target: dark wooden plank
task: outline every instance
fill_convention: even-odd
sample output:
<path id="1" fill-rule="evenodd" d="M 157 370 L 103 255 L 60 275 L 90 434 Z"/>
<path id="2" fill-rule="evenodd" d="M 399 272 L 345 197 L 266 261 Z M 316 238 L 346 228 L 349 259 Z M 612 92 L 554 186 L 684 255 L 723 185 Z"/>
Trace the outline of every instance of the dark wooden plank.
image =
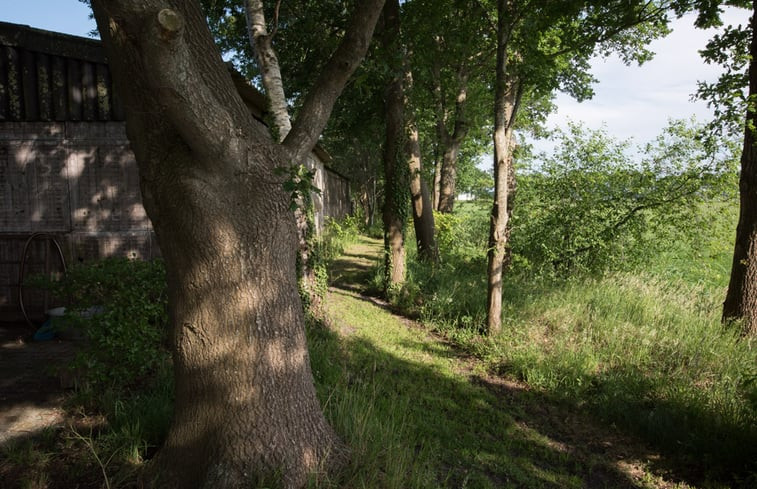
<path id="1" fill-rule="evenodd" d="M 70 175 L 76 175 L 77 177 L 68 179 L 72 229 L 76 231 L 92 231 L 97 229 L 97 214 L 93 207 L 94 192 L 90 190 L 95 186 L 97 178 L 97 157 L 95 148 L 86 146 L 80 141 L 72 141 L 67 168 Z"/>
<path id="2" fill-rule="evenodd" d="M 97 64 L 96 67 L 97 104 L 97 112 L 98 120 L 107 121 L 111 119 L 111 94 L 112 90 L 109 70 L 106 64 Z"/>
<path id="3" fill-rule="evenodd" d="M 31 197 L 32 230 L 36 232 L 44 232 L 48 233 L 65 232 L 70 230 L 70 215 L 68 193 L 68 184 L 65 174 L 65 169 L 67 157 L 67 149 L 61 144 L 39 144 L 36 148 L 36 156 L 30 164 L 34 164 L 34 191 Z"/>
<path id="4" fill-rule="evenodd" d="M 33 171 L 28 164 L 29 157 L 27 148 L 19 144 L 5 144 L 0 147 L 0 228 L 5 232 L 27 232 L 31 230 L 30 219 L 30 196 L 32 188 Z"/>
<path id="5" fill-rule="evenodd" d="M 111 98 L 113 105 L 113 120 L 119 121 L 123 121 L 126 119 L 125 112 L 125 108 L 122 100 L 119 94 L 118 88 L 114 81 L 111 85 Z"/>
<path id="6" fill-rule="evenodd" d="M 94 121 L 97 117 L 97 92 L 95 80 L 95 68 L 93 64 L 89 62 L 82 62 L 81 66 L 82 72 L 82 95 L 83 117 L 84 121 Z"/>
<path id="7" fill-rule="evenodd" d="M 66 68 L 64 58 L 56 56 L 52 58 L 51 67 L 51 83 L 53 119 L 56 121 L 66 121 L 68 112 L 67 93 L 68 93 L 66 83 L 67 79 Z"/>
<path id="8" fill-rule="evenodd" d="M 67 96 L 68 116 L 67 120 L 78 121 L 82 120 L 82 83 L 81 62 L 75 59 L 66 58 L 67 76 Z"/>
<path id="9" fill-rule="evenodd" d="M 5 121 L 9 119 L 8 92 L 9 88 L 8 85 L 7 72 L 8 74 L 7 68 L 8 62 L 4 50 L 0 49 L 0 121 Z"/>
<path id="10" fill-rule="evenodd" d="M 21 56 L 22 66 L 21 70 L 22 74 L 22 84 L 25 121 L 39 121 L 39 110 L 37 84 L 37 73 L 36 58 L 33 52 L 26 50 L 21 50 Z"/>
<path id="11" fill-rule="evenodd" d="M 37 53 L 37 94 L 39 102 L 39 116 L 40 120 L 47 121 L 53 120 L 51 77 L 50 57 L 47 54 Z"/>
<path id="12" fill-rule="evenodd" d="M 18 272 L 19 265 L 17 260 L 15 263 L 0 263 L 0 308 L 13 308 L 17 307 L 17 294 Z M 0 247 L 5 246 L 5 242 L 0 243 Z"/>
<path id="13" fill-rule="evenodd" d="M 9 115 L 8 120 L 15 121 L 19 121 L 23 120 L 23 99 L 20 62 L 18 52 L 15 48 L 5 46 L 3 49 L 7 64 L 9 108 Z"/>
<path id="14" fill-rule="evenodd" d="M 105 59 L 105 52 L 99 40 L 85 38 L 55 32 L 51 32 L 12 24 L 0 24 L 0 37 L 8 46 L 20 46 L 35 52 L 103 63 Z M 39 15 L 46 15 L 41 11 Z"/>

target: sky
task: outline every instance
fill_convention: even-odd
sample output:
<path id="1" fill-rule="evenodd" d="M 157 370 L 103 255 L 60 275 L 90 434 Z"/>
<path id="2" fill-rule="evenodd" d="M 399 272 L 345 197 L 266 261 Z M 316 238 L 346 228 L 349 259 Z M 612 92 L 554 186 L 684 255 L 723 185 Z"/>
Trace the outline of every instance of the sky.
<path id="1" fill-rule="evenodd" d="M 588 127 L 596 129 L 605 126 L 609 134 L 619 139 L 630 139 L 639 144 L 653 140 L 667 124 L 669 118 L 688 118 L 694 115 L 701 121 L 709 120 L 711 112 L 703 102 L 691 102 L 691 96 L 696 90 L 696 80 L 714 81 L 719 73 L 719 68 L 704 64 L 698 54 L 714 31 L 701 31 L 693 27 L 694 15 L 689 15 L 673 22 L 673 32 L 665 38 L 654 42 L 650 47 L 656 54 L 655 58 L 641 66 L 626 66 L 616 58 L 595 59 L 592 64 L 592 72 L 599 81 L 595 86 L 595 96 L 590 100 L 579 103 L 560 93 L 555 101 L 559 110 L 548 118 L 548 126 L 563 126 L 567 120 L 584 122 Z M 87 6 L 77 0 L 0 0 L 0 21 L 24 24 L 43 29 L 85 36 L 95 27 Z M 750 10 L 730 8 L 723 14 L 725 24 L 747 24 Z"/>
<path id="2" fill-rule="evenodd" d="M 556 101 L 559 110 L 548 118 L 548 125 L 564 125 L 567 120 L 582 121 L 589 127 L 597 129 L 605 125 L 609 133 L 619 139 L 632 139 L 637 143 L 644 143 L 652 140 L 661 133 L 669 118 L 686 119 L 694 115 L 702 122 L 709 120 L 713 112 L 701 101 L 692 101 L 691 96 L 697 90 L 697 81 L 715 81 L 722 70 L 718 67 L 704 64 L 697 51 L 703 49 L 716 30 L 703 31 L 692 26 L 696 16 L 692 14 L 676 20 L 672 24 L 673 32 L 664 38 L 653 42 L 649 48 L 657 54 L 652 60 L 640 66 L 636 65 L 626 66 L 617 58 L 592 60 L 592 72 L 599 81 L 595 86 L 595 97 L 580 104 L 565 94 L 558 94 Z M 747 25 L 751 11 L 744 9 L 729 8 L 724 12 L 723 19 L 725 25 Z"/>

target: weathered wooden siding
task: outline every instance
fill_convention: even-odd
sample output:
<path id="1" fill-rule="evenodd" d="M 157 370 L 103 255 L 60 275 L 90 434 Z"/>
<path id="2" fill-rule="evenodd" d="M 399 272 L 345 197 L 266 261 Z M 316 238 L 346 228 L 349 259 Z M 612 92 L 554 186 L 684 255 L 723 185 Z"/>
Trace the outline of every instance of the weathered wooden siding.
<path id="1" fill-rule="evenodd" d="M 64 250 L 66 263 L 90 260 L 110 256 L 123 256 L 148 259 L 159 254 L 150 223 L 142 206 L 136 162 L 129 147 L 122 122 L 11 122 L 0 124 L 0 255 L 0 311 L 17 309 L 19 271 L 25 243 L 35 233 L 53 234 Z M 25 274 L 44 271 L 47 251 L 43 241 L 35 241 L 31 247 Z M 44 306 L 44 295 L 29 293 L 25 301 L 32 309 Z M 57 267 L 57 256 L 51 256 L 52 266 Z"/>
<path id="2" fill-rule="evenodd" d="M 123 107 L 113 87 L 105 57 L 99 41 L 60 34 L 0 22 L 0 121 L 103 121 L 124 120 Z"/>
<path id="3" fill-rule="evenodd" d="M 327 167 L 325 167 L 325 180 L 323 188 L 323 197 L 324 201 L 323 208 L 323 214 L 328 217 L 336 219 L 342 219 L 348 216 L 352 211 L 349 179 L 343 176 Z"/>
<path id="4" fill-rule="evenodd" d="M 308 160 L 307 165 L 310 170 L 314 170 L 314 176 L 313 185 L 321 191 L 315 192 L 311 195 L 313 201 L 316 232 L 321 233 L 324 227 L 326 218 L 342 219 L 351 213 L 351 205 L 349 179 L 331 169 L 324 164 L 330 160 L 330 156 L 324 150 L 317 148 Z"/>

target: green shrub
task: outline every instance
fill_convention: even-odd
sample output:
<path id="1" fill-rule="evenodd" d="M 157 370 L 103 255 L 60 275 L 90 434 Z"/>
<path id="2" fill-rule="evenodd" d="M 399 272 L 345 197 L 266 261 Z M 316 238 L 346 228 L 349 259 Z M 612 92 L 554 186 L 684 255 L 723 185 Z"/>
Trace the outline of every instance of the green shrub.
<path id="1" fill-rule="evenodd" d="M 80 331 L 86 338 L 83 349 L 78 353 L 72 366 L 79 376 L 79 380 L 97 395 L 108 390 L 121 391 L 136 387 L 155 372 L 169 358 L 165 343 L 167 324 L 167 298 L 164 266 L 161 260 L 147 262 L 120 258 L 109 258 L 98 262 L 76 265 L 70 268 L 61 280 L 47 284 L 58 297 L 69 298 L 63 322 L 64 327 Z"/>
<path id="2" fill-rule="evenodd" d="M 559 143 L 553 156 L 542 155 L 539 161 L 534 161 L 519 178 L 513 217 L 512 247 L 515 253 L 541 272 L 565 276 L 582 272 L 601 273 L 610 270 L 628 270 L 636 266 L 641 266 L 684 241 L 698 244 L 712 226 L 697 222 L 696 215 L 702 215 L 702 207 L 711 206 L 733 208 L 737 206 L 736 190 L 735 153 L 728 144 L 715 147 L 699 136 L 699 128 L 682 121 L 674 121 L 658 139 L 632 157 L 630 143 L 613 140 L 603 131 L 590 131 L 578 125 L 572 125 L 567 133 L 560 133 Z"/>
<path id="3" fill-rule="evenodd" d="M 322 257 L 325 262 L 329 262 L 340 256 L 347 246 L 356 242 L 360 234 L 360 221 L 358 217 L 352 216 L 348 216 L 341 220 L 327 218 L 320 242 L 320 252 Z"/>

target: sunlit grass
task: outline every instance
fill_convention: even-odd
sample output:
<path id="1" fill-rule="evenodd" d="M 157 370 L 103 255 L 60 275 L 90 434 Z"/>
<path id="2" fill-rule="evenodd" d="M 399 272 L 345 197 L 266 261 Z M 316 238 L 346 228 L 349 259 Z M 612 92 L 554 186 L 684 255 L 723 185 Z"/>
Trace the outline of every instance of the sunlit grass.
<path id="1" fill-rule="evenodd" d="M 720 273 L 729 259 L 723 245 L 703 242 L 701 252 L 708 258 L 698 265 L 691 249 L 679 245 L 677 261 L 664 256 L 646 271 L 611 272 L 600 278 L 581 276 L 568 279 L 531 275 L 515 269 L 505 277 L 502 335 L 494 338 L 483 336 L 485 315 L 485 260 L 472 253 L 452 254 L 437 268 L 413 263 L 407 291 L 413 292 L 400 305 L 420 314 L 427 325 L 479 359 L 487 370 L 522 381 L 559 402 L 582 409 L 611 425 L 644 437 L 656 447 L 710 477 L 734 481 L 753 480 L 757 465 L 757 355 L 753 339 L 740 338 L 738 327 L 721 325 L 720 316 L 727 274 Z"/>

